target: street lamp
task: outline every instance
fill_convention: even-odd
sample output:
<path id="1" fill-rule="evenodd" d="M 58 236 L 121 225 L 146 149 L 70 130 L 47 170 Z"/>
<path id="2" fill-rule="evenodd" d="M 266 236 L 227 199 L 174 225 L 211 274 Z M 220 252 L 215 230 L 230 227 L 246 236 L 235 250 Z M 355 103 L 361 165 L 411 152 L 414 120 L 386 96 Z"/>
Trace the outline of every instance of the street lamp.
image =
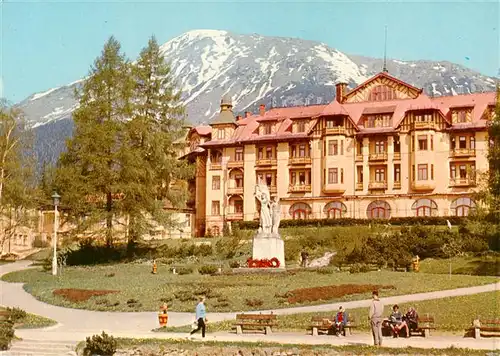
<path id="1" fill-rule="evenodd" d="M 58 207 L 61 196 L 58 193 L 54 191 L 51 197 L 52 197 L 54 206 L 54 227 L 53 248 L 53 252 L 52 271 L 52 275 L 57 275 L 57 241 L 58 219 Z"/>

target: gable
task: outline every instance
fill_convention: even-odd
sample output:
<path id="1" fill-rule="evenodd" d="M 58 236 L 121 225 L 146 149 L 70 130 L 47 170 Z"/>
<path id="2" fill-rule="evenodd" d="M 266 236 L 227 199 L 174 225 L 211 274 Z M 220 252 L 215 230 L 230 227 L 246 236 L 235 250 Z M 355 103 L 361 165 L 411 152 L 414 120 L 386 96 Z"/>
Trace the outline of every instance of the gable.
<path id="1" fill-rule="evenodd" d="M 343 103 L 372 102 L 388 101 L 402 99 L 416 99 L 422 90 L 414 87 L 395 78 L 385 73 L 380 73 L 354 89 L 345 95 Z"/>

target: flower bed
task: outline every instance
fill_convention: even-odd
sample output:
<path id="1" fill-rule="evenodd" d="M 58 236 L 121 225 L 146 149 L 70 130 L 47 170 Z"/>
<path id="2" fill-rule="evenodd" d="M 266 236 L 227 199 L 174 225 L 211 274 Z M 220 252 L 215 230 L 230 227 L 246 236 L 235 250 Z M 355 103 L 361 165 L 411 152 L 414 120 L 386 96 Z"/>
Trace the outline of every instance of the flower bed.
<path id="1" fill-rule="evenodd" d="M 247 260 L 247 264 L 249 268 L 279 268 L 280 266 L 280 261 L 275 257 L 274 257 L 270 259 L 254 259 L 250 258 Z"/>
<path id="2" fill-rule="evenodd" d="M 321 300 L 328 300 L 354 294 L 359 294 L 374 291 L 372 290 L 391 289 L 397 289 L 391 285 L 372 285 L 368 284 L 366 285 L 344 284 L 342 285 L 336 285 L 308 288 L 304 288 L 292 290 L 286 293 L 285 296 L 290 304 L 310 302 Z"/>
<path id="3" fill-rule="evenodd" d="M 57 289 L 53 291 L 54 295 L 60 296 L 69 301 L 74 302 L 82 302 L 86 301 L 92 297 L 97 296 L 101 296 L 114 293 L 119 293 L 119 291 L 113 290 L 98 290 L 76 289 Z"/>

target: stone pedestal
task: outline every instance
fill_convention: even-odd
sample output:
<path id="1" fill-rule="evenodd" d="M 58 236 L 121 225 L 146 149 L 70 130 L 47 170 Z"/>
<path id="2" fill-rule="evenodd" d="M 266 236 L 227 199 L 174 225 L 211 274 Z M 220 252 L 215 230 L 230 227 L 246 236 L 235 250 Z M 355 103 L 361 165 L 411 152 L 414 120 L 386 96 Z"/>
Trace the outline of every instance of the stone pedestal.
<path id="1" fill-rule="evenodd" d="M 270 259 L 276 257 L 280 262 L 280 268 L 285 268 L 284 240 L 278 235 L 263 236 L 263 234 L 257 234 L 253 239 L 253 250 L 252 259 Z"/>

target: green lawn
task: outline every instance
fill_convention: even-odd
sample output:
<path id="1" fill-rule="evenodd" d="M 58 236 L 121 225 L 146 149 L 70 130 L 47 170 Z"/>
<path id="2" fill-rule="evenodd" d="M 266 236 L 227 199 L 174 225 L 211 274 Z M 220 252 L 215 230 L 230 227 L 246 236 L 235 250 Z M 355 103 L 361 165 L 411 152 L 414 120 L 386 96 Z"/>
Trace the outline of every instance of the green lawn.
<path id="1" fill-rule="evenodd" d="M 70 307 L 95 310 L 120 311 L 156 311 L 163 301 L 168 301 L 171 311 L 192 311 L 196 300 L 196 293 L 207 294 L 207 307 L 212 311 L 240 311 L 256 309 L 271 309 L 302 305 L 321 304 L 329 302 L 365 299 L 370 297 L 370 292 L 299 304 L 287 305 L 286 297 L 279 297 L 292 289 L 347 284 L 363 284 L 392 285 L 397 288 L 381 291 L 384 296 L 424 292 L 493 283 L 498 280 L 494 277 L 452 275 L 451 279 L 445 274 L 409 273 L 384 271 L 353 274 L 345 272 L 321 273 L 314 271 L 304 271 L 270 274 L 259 274 L 210 276 L 197 274 L 181 275 L 172 275 L 166 266 L 160 265 L 157 275 L 152 275 L 150 264 L 118 264 L 87 267 L 68 267 L 64 269 L 62 276 L 56 278 L 41 269 L 32 269 L 8 274 L 2 279 L 9 282 L 24 282 L 26 290 L 40 300 L 53 304 Z M 93 297 L 83 302 L 70 302 L 62 297 L 52 295 L 55 289 L 72 288 L 96 290 L 113 290 L 119 293 Z M 262 301 L 261 305 L 253 307 L 247 305 L 247 299 Z"/>
<path id="2" fill-rule="evenodd" d="M 449 259 L 426 259 L 421 261 L 420 267 L 420 271 L 426 273 L 449 274 L 450 264 L 451 262 L 451 268 L 452 274 L 473 275 L 481 275 L 500 276 L 500 255 L 496 254 L 479 257 L 469 256 L 460 256 Z"/>
<path id="3" fill-rule="evenodd" d="M 463 356 L 475 356 L 485 355 L 485 350 L 475 350 L 454 348 L 442 349 L 425 349 L 408 347 L 404 349 L 354 345 L 345 346 L 321 345 L 282 344 L 266 342 L 253 343 L 249 342 L 226 342 L 204 341 L 191 341 L 172 339 L 127 339 L 117 338 L 118 350 L 136 350 L 136 354 L 150 355 L 165 354 L 163 353 L 185 355 L 195 353 L 200 356 L 208 356 L 226 354 L 256 355 L 299 354 L 303 356 L 332 355 L 436 355 Z M 83 350 L 84 342 L 78 345 L 78 350 Z"/>
<path id="4" fill-rule="evenodd" d="M 418 313 L 422 315 L 428 313 L 434 316 L 437 327 L 436 332 L 453 332 L 463 335 L 466 328 L 470 326 L 473 319 L 477 317 L 482 318 L 500 318 L 500 291 L 496 291 L 467 296 L 454 297 L 411 303 L 403 303 L 399 304 L 401 310 L 405 311 L 411 306 L 415 307 Z M 329 314 L 330 316 L 334 311 L 327 313 L 307 313 L 278 316 L 279 327 L 278 330 L 283 331 L 305 331 L 310 322 L 312 316 Z M 349 314 L 354 316 L 358 325 L 360 330 L 369 331 L 367 316 L 369 312 L 367 308 L 356 309 L 348 310 Z M 209 323 L 207 328 L 208 332 L 231 331 L 233 321 L 225 321 L 216 323 Z M 184 326 L 182 327 L 171 327 L 156 329 L 156 331 L 165 332 L 188 332 L 191 326 Z M 386 304 L 385 313 L 388 317 L 390 313 L 391 306 Z M 206 317 L 210 320 L 210 312 Z"/>
<path id="5" fill-rule="evenodd" d="M 17 321 L 15 325 L 15 329 L 22 329 L 41 328 L 55 325 L 58 323 L 51 319 L 34 314 L 27 313 L 25 317 Z M 0 310 L 5 310 L 5 308 L 0 307 Z"/>

